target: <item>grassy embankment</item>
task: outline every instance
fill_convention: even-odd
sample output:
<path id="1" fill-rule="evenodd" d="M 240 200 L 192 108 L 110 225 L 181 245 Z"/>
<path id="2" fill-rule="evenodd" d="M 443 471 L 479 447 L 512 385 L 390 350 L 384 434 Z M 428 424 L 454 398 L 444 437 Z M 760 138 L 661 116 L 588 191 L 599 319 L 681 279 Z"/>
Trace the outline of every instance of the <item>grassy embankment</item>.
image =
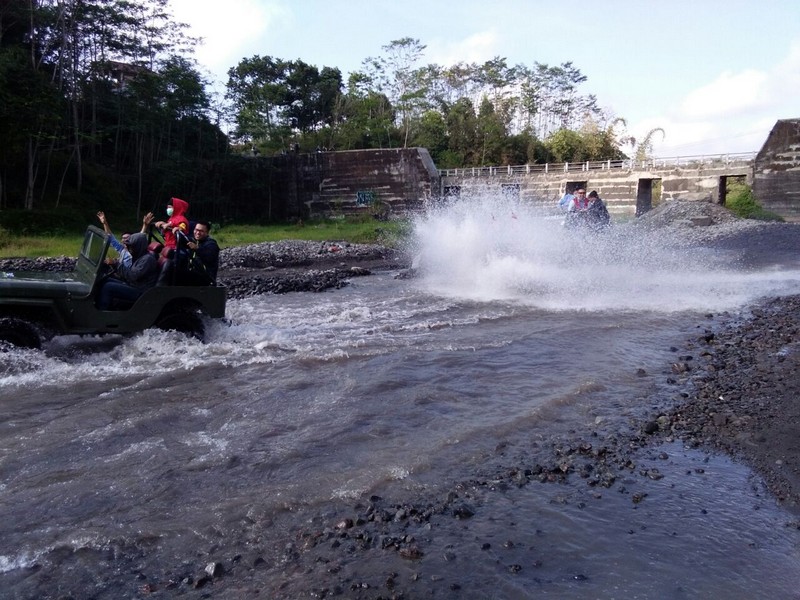
<path id="1" fill-rule="evenodd" d="M 222 248 L 289 239 L 320 241 L 345 241 L 353 243 L 375 243 L 390 246 L 396 246 L 407 232 L 410 225 L 405 221 L 378 222 L 372 219 L 333 219 L 312 221 L 300 225 L 288 224 L 262 226 L 252 225 L 228 225 L 212 229 L 212 236 Z M 6 230 L 0 229 L 0 258 L 25 257 L 31 258 L 40 257 L 76 256 L 83 238 L 83 234 L 55 234 L 38 236 L 24 235 L 16 236 Z M 122 230 L 114 232 L 119 236 Z"/>

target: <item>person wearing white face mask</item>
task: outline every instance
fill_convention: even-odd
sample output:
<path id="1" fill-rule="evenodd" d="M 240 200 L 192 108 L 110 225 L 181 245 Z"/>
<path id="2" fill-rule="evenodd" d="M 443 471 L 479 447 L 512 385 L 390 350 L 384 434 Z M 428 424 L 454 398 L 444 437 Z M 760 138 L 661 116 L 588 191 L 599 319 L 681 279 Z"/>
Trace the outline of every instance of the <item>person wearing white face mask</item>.
<path id="1" fill-rule="evenodd" d="M 173 250 L 177 248 L 178 240 L 176 234 L 179 231 L 187 236 L 189 228 L 189 222 L 185 215 L 189 209 L 189 203 L 181 199 L 173 197 L 167 205 L 167 213 L 168 219 L 165 221 L 158 221 L 154 224 L 162 233 L 164 240 L 164 247 Z"/>

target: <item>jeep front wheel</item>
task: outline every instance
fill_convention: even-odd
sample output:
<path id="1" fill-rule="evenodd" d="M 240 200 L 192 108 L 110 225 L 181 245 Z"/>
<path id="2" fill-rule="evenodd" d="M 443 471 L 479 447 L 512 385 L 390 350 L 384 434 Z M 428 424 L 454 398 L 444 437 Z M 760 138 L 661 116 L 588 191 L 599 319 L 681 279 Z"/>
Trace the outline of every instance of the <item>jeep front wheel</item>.
<path id="1" fill-rule="evenodd" d="M 41 338 L 34 326 L 28 322 L 18 318 L 10 317 L 0 318 L 0 343 L 4 342 L 22 348 L 38 349 L 41 348 Z"/>

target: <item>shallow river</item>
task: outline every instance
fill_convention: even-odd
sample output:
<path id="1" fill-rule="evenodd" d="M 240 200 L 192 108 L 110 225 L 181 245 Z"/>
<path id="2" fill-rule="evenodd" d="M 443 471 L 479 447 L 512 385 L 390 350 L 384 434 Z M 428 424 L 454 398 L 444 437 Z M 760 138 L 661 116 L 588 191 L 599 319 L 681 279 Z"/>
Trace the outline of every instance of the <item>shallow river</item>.
<path id="1" fill-rule="evenodd" d="M 613 237 L 588 244 L 564 236 L 549 222 L 494 206 L 472 214 L 443 214 L 418 225 L 418 249 L 423 277 L 397 280 L 392 272 L 357 278 L 345 289 L 323 293 L 257 297 L 228 303 L 229 323 L 210 323 L 206 344 L 153 330 L 130 338 L 56 338 L 41 351 L 0 352 L 0 597 L 132 597 L 136 591 L 128 572 L 119 573 L 112 557 L 137 552 L 140 570 L 201 562 L 215 544 L 244 555 L 256 536 L 261 547 L 283 544 L 292 527 L 331 506 L 352 504 L 373 494 L 400 499 L 435 494 L 485 468 L 499 445 L 523 450 L 534 438 L 602 426 L 624 428 L 630 419 L 648 414 L 676 347 L 704 328 L 714 328 L 722 311 L 739 311 L 761 296 L 797 293 L 800 272 L 794 268 L 737 269 L 735 255 L 717 256 Z M 789 598 L 800 589 L 800 535 L 790 515 L 774 505 L 745 467 L 674 444 L 657 466 L 665 474 L 641 504 L 633 504 L 623 481 L 592 502 L 578 501 L 580 480 L 563 485 L 531 485 L 490 496 L 472 519 L 433 537 L 416 589 L 445 597 L 696 598 Z M 384 580 L 386 565 L 368 562 L 344 567 Z M 492 539 L 491 550 L 474 542 Z"/>

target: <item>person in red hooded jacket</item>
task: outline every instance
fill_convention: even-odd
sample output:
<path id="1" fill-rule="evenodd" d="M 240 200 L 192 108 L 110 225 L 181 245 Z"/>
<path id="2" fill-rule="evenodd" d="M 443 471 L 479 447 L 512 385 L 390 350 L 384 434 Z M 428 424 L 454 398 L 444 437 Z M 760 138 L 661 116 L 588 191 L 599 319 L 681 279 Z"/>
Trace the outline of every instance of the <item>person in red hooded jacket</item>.
<path id="1" fill-rule="evenodd" d="M 189 229 L 189 222 L 185 215 L 189 209 L 189 203 L 181 199 L 173 197 L 168 204 L 166 212 L 168 217 L 168 221 L 158 221 L 154 224 L 161 232 L 163 236 L 165 248 L 172 249 L 176 249 L 178 245 L 177 231 L 179 231 L 185 235 L 188 235 Z"/>

